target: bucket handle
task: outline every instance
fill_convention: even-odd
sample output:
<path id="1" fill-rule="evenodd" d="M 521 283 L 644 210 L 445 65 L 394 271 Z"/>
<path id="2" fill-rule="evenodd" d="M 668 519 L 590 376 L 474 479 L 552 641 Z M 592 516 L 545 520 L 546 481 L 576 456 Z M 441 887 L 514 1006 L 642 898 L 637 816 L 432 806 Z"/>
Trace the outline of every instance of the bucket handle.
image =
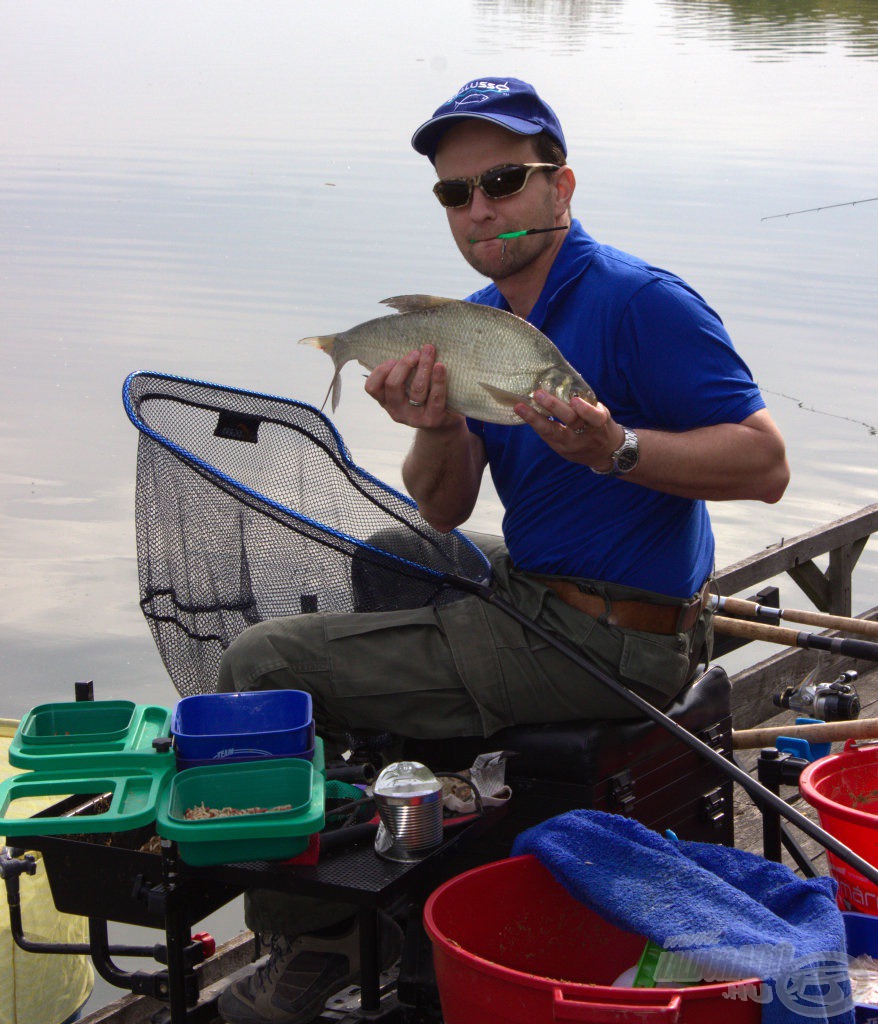
<path id="1" fill-rule="evenodd" d="M 873 738 L 850 738 L 845 743 L 843 749 L 843 753 L 854 753 L 862 751 L 867 751 L 875 748 L 877 740 Z"/>
<path id="2" fill-rule="evenodd" d="M 601 1002 L 591 1002 L 568 997 L 562 988 L 556 987 L 553 991 L 553 1020 L 583 1022 L 590 1024 L 630 1024 L 633 1020 L 645 1024 L 679 1024 L 682 1017 L 682 1001 L 679 993 L 668 991 L 668 1002 L 664 1005 L 637 1003 L 625 1003 L 621 988 L 619 1001 L 611 1003 Z"/>

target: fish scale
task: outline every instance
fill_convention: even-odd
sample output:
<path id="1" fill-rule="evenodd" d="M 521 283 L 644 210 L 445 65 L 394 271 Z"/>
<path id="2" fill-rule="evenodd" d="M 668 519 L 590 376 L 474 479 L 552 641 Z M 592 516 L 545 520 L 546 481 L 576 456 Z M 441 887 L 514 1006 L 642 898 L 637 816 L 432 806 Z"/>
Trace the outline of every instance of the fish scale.
<path id="1" fill-rule="evenodd" d="M 546 335 L 522 318 L 506 311 L 460 300 L 427 295 L 404 295 L 381 300 L 398 313 L 367 321 L 338 334 L 305 338 L 299 342 L 317 347 L 331 356 L 335 369 L 327 397 L 332 396 L 332 411 L 337 408 L 341 390 L 340 370 L 347 362 L 356 361 L 370 371 L 389 359 L 399 359 L 426 344 L 432 344 L 447 371 L 447 404 L 450 409 L 481 421 L 520 426 L 523 421 L 512 411 L 515 404 L 525 402 L 544 415 L 548 413 L 533 400 L 534 391 L 541 389 L 567 402 L 576 395 L 594 405 L 597 401 L 592 389 Z"/>

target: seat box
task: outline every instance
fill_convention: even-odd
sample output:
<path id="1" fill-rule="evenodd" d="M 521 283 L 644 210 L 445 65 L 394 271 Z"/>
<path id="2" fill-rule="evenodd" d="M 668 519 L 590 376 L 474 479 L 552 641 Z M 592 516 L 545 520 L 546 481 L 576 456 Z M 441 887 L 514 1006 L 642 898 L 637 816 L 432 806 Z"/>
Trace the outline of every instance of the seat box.
<path id="1" fill-rule="evenodd" d="M 734 845 L 733 783 L 729 776 L 659 724 L 649 720 L 597 721 L 510 727 L 490 737 L 448 741 L 407 740 L 406 754 L 437 770 L 458 771 L 471 765 L 477 753 L 502 750 L 510 752 L 506 774 L 513 793 L 506 818 L 487 833 L 478 853 L 480 861 L 508 856 L 516 834 L 550 817 L 575 808 L 593 809 L 629 816 L 660 832 L 670 828 L 681 839 Z M 694 681 L 665 711 L 666 715 L 727 757 L 731 750 L 731 687 L 725 671 L 718 665 Z"/>

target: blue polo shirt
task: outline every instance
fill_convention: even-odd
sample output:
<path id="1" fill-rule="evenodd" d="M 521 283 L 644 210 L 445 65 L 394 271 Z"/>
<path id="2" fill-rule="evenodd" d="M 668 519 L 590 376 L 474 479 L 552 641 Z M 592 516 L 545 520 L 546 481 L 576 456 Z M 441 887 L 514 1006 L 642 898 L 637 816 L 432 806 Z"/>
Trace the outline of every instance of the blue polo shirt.
<path id="1" fill-rule="evenodd" d="M 618 422 L 628 427 L 678 432 L 725 422 L 740 422 L 765 405 L 748 368 L 736 351 L 719 317 L 692 288 L 675 275 L 592 239 L 575 220 L 528 320 L 547 335 L 588 382 Z M 715 545 L 706 503 L 657 492 L 625 480 L 594 473 L 557 455 L 527 426 L 504 426 L 469 420 L 469 429 L 483 439 L 495 488 L 504 506 L 503 534 L 514 564 L 526 572 L 600 579 L 678 597 L 696 594 L 713 568 Z M 505 300 L 494 284 L 471 295 L 469 301 L 509 310 Z"/>

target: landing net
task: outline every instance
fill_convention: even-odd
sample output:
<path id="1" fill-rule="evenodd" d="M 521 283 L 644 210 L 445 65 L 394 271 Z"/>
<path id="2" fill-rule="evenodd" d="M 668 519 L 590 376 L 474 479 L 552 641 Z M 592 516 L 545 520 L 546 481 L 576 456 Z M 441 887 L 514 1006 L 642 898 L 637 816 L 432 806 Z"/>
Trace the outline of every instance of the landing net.
<path id="1" fill-rule="evenodd" d="M 297 401 L 156 373 L 138 371 L 127 378 L 122 392 L 126 412 L 139 431 L 135 511 L 141 607 L 171 679 L 181 696 L 215 691 L 221 654 L 245 628 L 266 619 L 315 611 L 377 611 L 417 607 L 459 599 L 461 592 L 446 585 L 445 573 L 484 583 L 490 578 L 490 565 L 480 550 L 458 531 L 443 535 L 428 525 L 408 498 L 356 466 L 335 427 L 319 410 Z"/>

